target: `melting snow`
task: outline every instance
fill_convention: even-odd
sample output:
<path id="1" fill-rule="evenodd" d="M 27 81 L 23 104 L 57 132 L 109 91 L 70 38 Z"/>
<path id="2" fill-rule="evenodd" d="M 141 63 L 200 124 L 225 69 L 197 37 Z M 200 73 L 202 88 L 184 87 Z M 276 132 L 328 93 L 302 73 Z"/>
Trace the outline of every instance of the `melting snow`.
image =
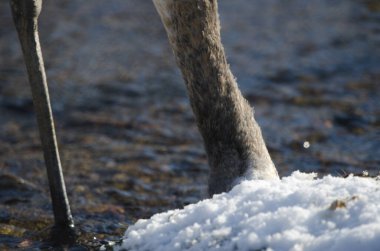
<path id="1" fill-rule="evenodd" d="M 245 181 L 238 185 L 228 193 L 224 193 L 188 206 L 183 209 L 172 210 L 164 213 L 157 214 L 147 220 L 140 220 L 126 231 L 121 249 L 162 251 L 179 250 L 318 250 L 380 250 L 380 181 L 376 179 L 350 176 L 346 178 L 327 176 L 321 179 L 316 179 L 316 175 L 296 172 L 289 176 L 284 178 L 280 181 L 265 181 L 261 180 Z"/>

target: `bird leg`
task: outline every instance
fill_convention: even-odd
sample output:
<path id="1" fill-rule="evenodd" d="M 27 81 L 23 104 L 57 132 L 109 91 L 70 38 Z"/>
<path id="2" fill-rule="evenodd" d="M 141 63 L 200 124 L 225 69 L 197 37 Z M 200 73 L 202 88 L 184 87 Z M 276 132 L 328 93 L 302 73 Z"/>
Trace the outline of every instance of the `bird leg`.
<path id="1" fill-rule="evenodd" d="M 42 0 L 10 0 L 11 7 L 14 21 L 18 34 L 22 49 L 31 87 L 34 107 L 37 119 L 47 172 L 55 221 L 55 229 L 74 229 L 74 224 L 67 196 L 58 149 L 55 133 L 54 124 L 51 108 L 46 77 L 39 39 L 38 30 L 38 17 L 41 11 Z"/>

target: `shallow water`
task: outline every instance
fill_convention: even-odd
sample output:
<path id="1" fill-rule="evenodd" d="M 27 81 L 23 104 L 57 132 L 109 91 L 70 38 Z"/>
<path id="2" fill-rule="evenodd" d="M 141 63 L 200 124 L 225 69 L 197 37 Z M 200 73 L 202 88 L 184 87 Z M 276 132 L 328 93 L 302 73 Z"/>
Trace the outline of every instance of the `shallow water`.
<path id="1" fill-rule="evenodd" d="M 90 1 L 77 0 L 73 1 L 45 1 L 40 19 L 40 32 L 67 187 L 80 237 L 76 248 L 98 247 L 107 241 L 119 239 L 126 228 L 140 218 L 198 201 L 205 196 L 208 170 L 206 156 L 188 103 L 184 86 L 170 49 L 162 26 L 150 1 Z M 338 175 L 367 171 L 372 175 L 378 174 L 380 165 L 380 29 L 380 6 L 377 1 L 341 0 L 294 0 L 290 1 L 270 0 L 219 0 L 223 38 L 229 62 L 247 99 L 255 106 L 256 118 L 261 126 L 272 156 L 281 175 L 287 175 L 296 170 Z M 22 55 L 6 1 L 0 3 L 0 244 L 0 249 L 48 247 L 44 239 L 52 222 L 48 188 Z"/>

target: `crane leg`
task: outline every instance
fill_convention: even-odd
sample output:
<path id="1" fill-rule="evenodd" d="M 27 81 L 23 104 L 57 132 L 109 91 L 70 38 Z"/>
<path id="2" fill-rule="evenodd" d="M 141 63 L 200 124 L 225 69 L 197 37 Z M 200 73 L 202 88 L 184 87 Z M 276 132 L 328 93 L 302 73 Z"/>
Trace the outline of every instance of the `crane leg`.
<path id="1" fill-rule="evenodd" d="M 13 18 L 17 30 L 23 53 L 33 97 L 33 103 L 36 115 L 47 171 L 55 222 L 53 229 L 58 231 L 65 230 L 69 230 L 74 231 L 74 223 L 67 196 L 61 165 L 56 138 L 53 119 L 48 90 L 48 88 L 38 32 L 38 17 L 41 11 L 42 0 L 10 0 Z"/>

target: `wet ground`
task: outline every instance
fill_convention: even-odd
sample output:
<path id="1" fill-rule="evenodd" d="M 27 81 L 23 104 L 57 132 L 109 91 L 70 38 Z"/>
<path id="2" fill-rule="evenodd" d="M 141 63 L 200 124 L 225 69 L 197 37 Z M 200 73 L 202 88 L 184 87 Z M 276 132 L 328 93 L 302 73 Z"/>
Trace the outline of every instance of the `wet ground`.
<path id="1" fill-rule="evenodd" d="M 140 218 L 198 201 L 205 196 L 208 170 L 207 161 L 188 101 L 182 79 L 176 66 L 162 26 L 151 1 L 106 1 L 45 1 L 40 19 L 40 33 L 69 198 L 80 236 L 77 248 L 95 248 L 108 241 L 119 239 L 126 228 Z M 380 170 L 380 4 L 378 0 L 256 0 L 220 0 L 223 39 L 230 64 L 247 99 L 255 106 L 256 118 L 261 126 L 272 156 L 281 175 L 287 175 L 296 170 L 337 175 L 367 171 L 376 176 Z M 7 1 L 0 1 L 0 249 L 33 248 L 49 248 L 44 239 L 52 222 L 52 216 L 48 189 L 44 166 L 23 59 L 12 21 Z"/>

